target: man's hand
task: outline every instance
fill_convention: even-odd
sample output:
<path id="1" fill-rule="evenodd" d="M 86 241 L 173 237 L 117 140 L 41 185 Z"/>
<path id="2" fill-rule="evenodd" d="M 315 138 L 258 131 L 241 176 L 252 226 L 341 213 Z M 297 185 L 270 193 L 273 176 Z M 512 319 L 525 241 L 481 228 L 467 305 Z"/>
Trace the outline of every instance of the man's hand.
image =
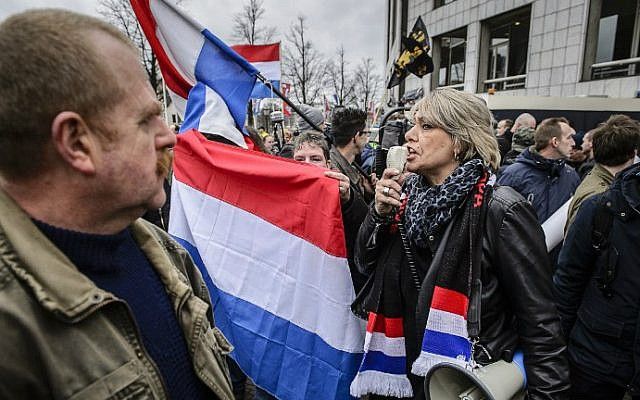
<path id="1" fill-rule="evenodd" d="M 338 180 L 339 184 L 339 190 L 341 203 L 345 203 L 349 201 L 351 195 L 350 186 L 350 182 L 349 178 L 345 175 L 337 171 L 333 171 L 329 170 L 330 171 L 325 171 L 325 176 Z"/>

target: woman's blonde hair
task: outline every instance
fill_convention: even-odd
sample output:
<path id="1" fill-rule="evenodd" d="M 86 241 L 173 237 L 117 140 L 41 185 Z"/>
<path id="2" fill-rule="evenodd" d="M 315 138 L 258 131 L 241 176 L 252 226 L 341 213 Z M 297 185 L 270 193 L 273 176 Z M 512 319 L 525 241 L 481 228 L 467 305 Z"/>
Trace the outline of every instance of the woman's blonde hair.
<path id="1" fill-rule="evenodd" d="M 457 155 L 460 162 L 465 162 L 475 157 L 482 159 L 485 165 L 497 170 L 500 164 L 500 155 L 497 141 L 493 132 L 493 117 L 484 100 L 472 94 L 448 88 L 434 90 L 415 104 L 412 110 L 415 120 L 419 123 L 427 124 L 442 129 L 451 136 L 457 149 Z"/>

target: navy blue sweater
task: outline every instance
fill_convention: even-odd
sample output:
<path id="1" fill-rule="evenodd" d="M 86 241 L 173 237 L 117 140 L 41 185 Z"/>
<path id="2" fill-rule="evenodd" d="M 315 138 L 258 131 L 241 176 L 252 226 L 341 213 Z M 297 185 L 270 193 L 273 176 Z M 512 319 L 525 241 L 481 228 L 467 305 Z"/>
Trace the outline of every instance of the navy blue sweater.
<path id="1" fill-rule="evenodd" d="M 170 301 L 160 278 L 134 239 L 129 229 L 113 235 L 100 235 L 80 233 L 51 226 L 39 221 L 34 221 L 36 225 L 71 261 L 76 267 L 100 288 L 114 294 L 128 304 L 141 333 L 143 345 L 161 372 L 171 399 L 213 399 L 217 397 L 196 377 L 183 333 L 179 325 Z"/>

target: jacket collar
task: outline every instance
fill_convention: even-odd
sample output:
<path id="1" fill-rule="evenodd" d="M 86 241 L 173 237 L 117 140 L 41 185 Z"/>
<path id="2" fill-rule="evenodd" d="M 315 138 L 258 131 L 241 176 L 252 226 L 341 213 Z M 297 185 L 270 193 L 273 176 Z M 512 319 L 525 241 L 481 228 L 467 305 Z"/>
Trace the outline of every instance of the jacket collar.
<path id="1" fill-rule="evenodd" d="M 10 268 L 18 279 L 25 284 L 42 307 L 65 321 L 76 322 L 86 317 L 102 305 L 117 300 L 114 295 L 99 288 L 75 267 L 71 262 L 33 223 L 30 218 L 4 191 L 0 190 L 0 268 Z M 170 294 L 180 296 L 190 289 L 183 281 L 187 278 L 181 278 L 158 241 L 153 236 L 143 221 L 137 220 L 131 226 L 132 234 L 151 263 L 157 271 Z"/>
<path id="2" fill-rule="evenodd" d="M 608 186 L 610 186 L 614 179 L 614 176 L 606 169 L 600 164 L 595 162 L 590 174 L 593 175 L 601 180 Z"/>
<path id="3" fill-rule="evenodd" d="M 350 183 L 354 185 L 359 185 L 360 181 L 360 173 L 355 169 L 335 146 L 330 149 L 330 157 L 332 162 L 336 164 L 336 167 L 350 179 Z"/>
<path id="4" fill-rule="evenodd" d="M 616 174 L 611 189 L 610 204 L 607 204 L 615 214 L 621 219 L 626 220 L 632 216 L 640 217 L 640 164 L 635 164 Z"/>
<path id="5" fill-rule="evenodd" d="M 532 146 L 523 151 L 518 157 L 517 161 L 530 165 L 538 169 L 546 171 L 550 177 L 556 177 L 560 176 L 565 166 L 565 161 L 562 159 L 550 159 L 544 157 Z"/>

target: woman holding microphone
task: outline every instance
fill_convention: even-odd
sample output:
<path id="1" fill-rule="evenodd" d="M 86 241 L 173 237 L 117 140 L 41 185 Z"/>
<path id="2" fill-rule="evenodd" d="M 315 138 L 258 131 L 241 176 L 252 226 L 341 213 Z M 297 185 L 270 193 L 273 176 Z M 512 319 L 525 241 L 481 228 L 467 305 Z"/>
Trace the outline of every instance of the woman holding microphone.
<path id="1" fill-rule="evenodd" d="M 387 168 L 376 186 L 374 203 L 360 229 L 355 248 L 355 261 L 362 272 L 370 275 L 367 285 L 354 304 L 354 310 L 369 315 L 363 362 L 350 390 L 355 397 L 370 394 L 370 398 L 407 398 L 424 399 L 424 377 L 434 365 L 444 361 L 464 366 L 489 364 L 500 359 L 511 361 L 516 347 L 523 352 L 529 399 L 562 399 L 568 397 L 568 366 L 559 318 L 553 303 L 551 273 L 543 232 L 530 205 L 510 187 L 495 187 L 492 172 L 500 166 L 498 144 L 492 132 L 492 116 L 484 101 L 474 95 L 451 89 L 437 89 L 417 103 L 412 110 L 415 126 L 405 134 L 408 152 L 406 172 Z"/>

